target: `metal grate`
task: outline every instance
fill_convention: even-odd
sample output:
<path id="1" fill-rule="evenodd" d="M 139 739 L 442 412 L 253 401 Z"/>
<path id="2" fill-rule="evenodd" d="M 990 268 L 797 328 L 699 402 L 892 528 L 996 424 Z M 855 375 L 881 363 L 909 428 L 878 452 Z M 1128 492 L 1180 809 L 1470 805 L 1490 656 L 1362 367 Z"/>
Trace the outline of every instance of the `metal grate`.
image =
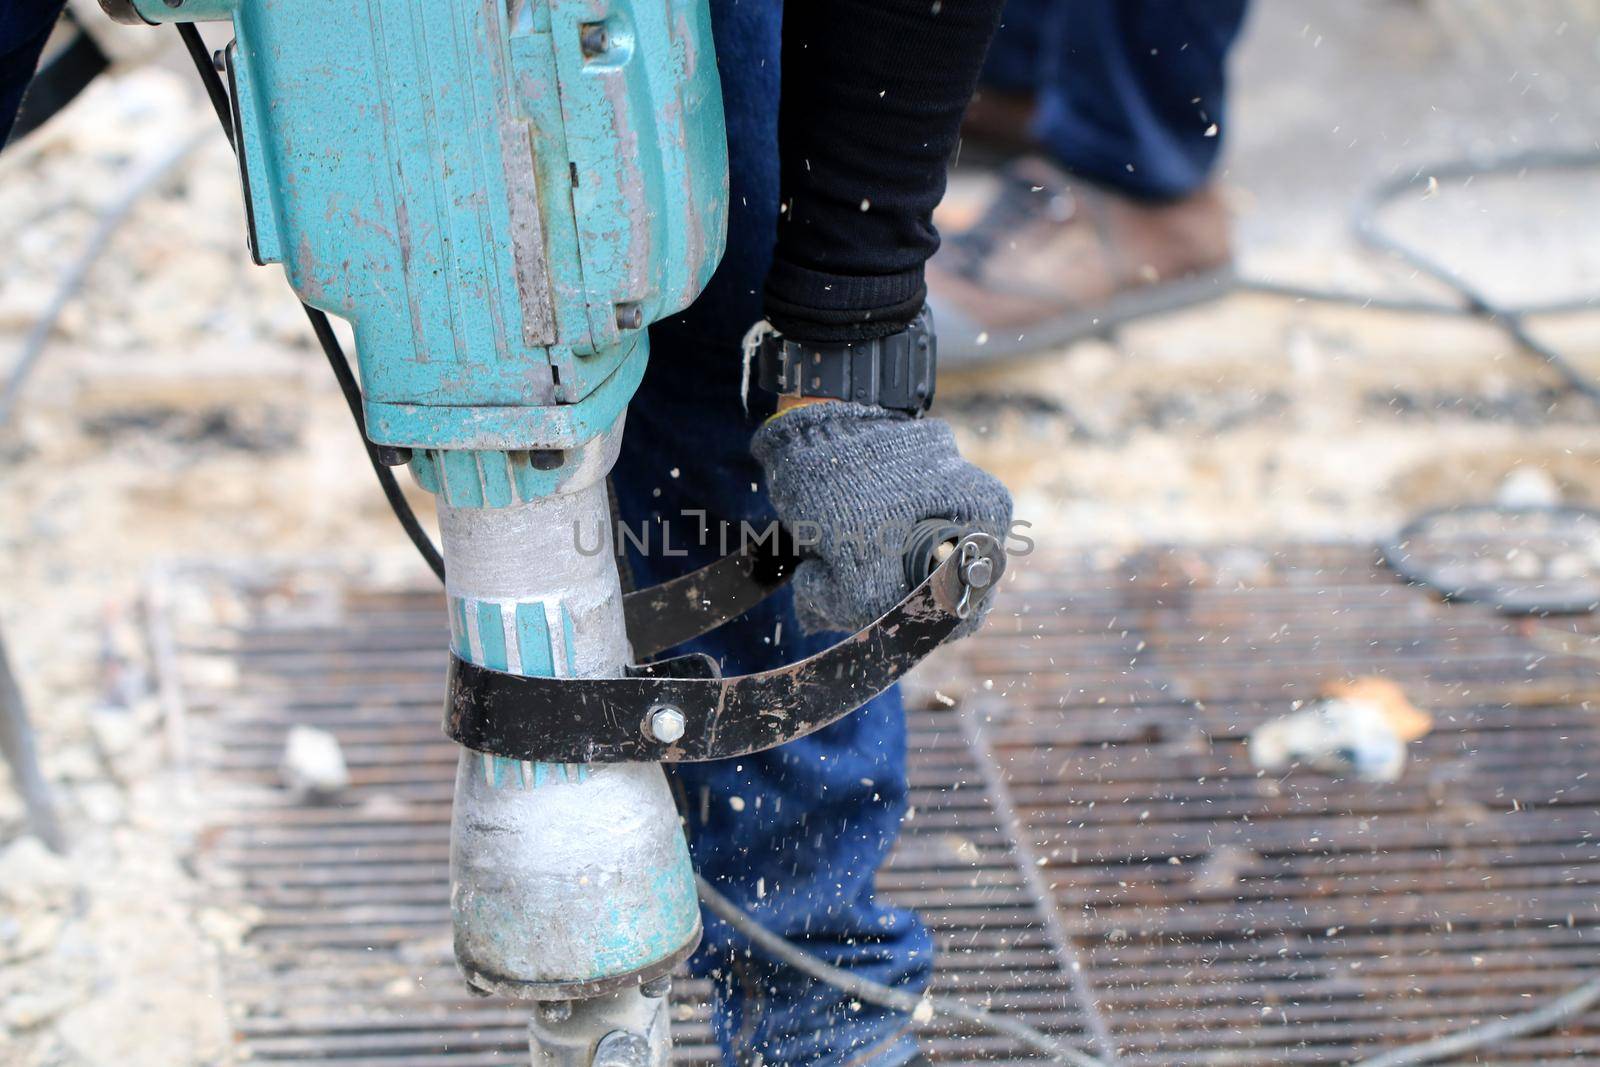
<path id="1" fill-rule="evenodd" d="M 923 675 L 911 715 L 915 812 L 881 886 L 931 920 L 941 947 L 938 987 L 1066 1034 L 1087 1027 L 1073 992 L 1074 957 L 1126 1059 L 1141 1063 L 1329 1063 L 1528 1007 L 1600 972 L 1600 770 L 1600 666 L 1594 619 L 1511 620 L 1474 605 L 1443 605 L 1395 582 L 1364 547 L 1172 550 L 1031 560 L 1016 569 L 998 619 Z M 263 589 L 249 594 L 233 631 L 178 641 L 197 742 L 198 786 L 213 818 L 197 859 L 224 899 L 251 910 L 252 928 L 225 966 L 241 1051 L 256 1061 L 349 1067 L 461 1067 L 522 1062 L 523 1010 L 467 996 L 450 960 L 446 877 L 448 812 L 455 755 L 437 729 L 444 626 L 436 596 L 323 589 L 319 595 Z M 1248 763 L 1243 737 L 1332 677 L 1382 672 L 1436 716 L 1400 783 L 1378 786 L 1300 772 L 1265 778 Z M 339 807 L 292 807 L 274 785 L 284 732 L 295 721 L 323 726 L 341 737 L 355 783 Z M 1533 1064 L 1600 1057 L 1600 1012 L 1563 1031 L 1518 1040 L 1470 1062 Z M 715 1063 L 699 982 L 679 982 L 676 1011 L 680 1063 Z M 927 1045 L 939 1063 L 1029 1061 L 1008 1038 L 941 1031 Z M 218 655 L 233 666 L 225 677 L 197 665 Z"/>

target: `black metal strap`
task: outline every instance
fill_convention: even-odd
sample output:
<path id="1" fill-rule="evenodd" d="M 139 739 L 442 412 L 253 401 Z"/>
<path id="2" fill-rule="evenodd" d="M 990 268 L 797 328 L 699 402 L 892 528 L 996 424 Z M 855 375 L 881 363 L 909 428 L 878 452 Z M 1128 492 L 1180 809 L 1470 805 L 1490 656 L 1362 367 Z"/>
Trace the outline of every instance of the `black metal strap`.
<path id="1" fill-rule="evenodd" d="M 708 631 L 748 611 L 785 584 L 800 560 L 799 550 L 789 532 L 774 525 L 774 544 L 750 544 L 745 550 L 677 578 L 625 595 L 623 607 L 627 632 L 634 656 L 643 660 Z"/>
<path id="2" fill-rule="evenodd" d="M 936 341 L 931 314 L 925 308 L 906 329 L 886 337 L 859 342 L 817 343 L 788 339 L 772 333 L 762 339 L 758 361 L 758 382 L 764 390 L 782 395 L 839 399 L 917 414 L 927 411 L 934 397 L 936 372 Z"/>
<path id="3" fill-rule="evenodd" d="M 773 747 L 831 725 L 889 687 L 953 633 L 966 616 L 965 608 L 988 593 L 1003 572 L 1006 557 L 996 539 L 980 533 L 965 536 L 956 550 L 898 604 L 870 626 L 817 654 L 777 670 L 724 678 L 710 657 L 695 655 L 636 669 L 629 678 L 565 679 L 520 676 L 475 665 L 451 654 L 447 687 L 445 731 L 455 742 L 478 751 L 520 760 L 591 763 L 646 761 L 690 762 L 744 755 Z M 652 725 L 661 716 L 673 718 L 675 740 L 659 740 Z"/>

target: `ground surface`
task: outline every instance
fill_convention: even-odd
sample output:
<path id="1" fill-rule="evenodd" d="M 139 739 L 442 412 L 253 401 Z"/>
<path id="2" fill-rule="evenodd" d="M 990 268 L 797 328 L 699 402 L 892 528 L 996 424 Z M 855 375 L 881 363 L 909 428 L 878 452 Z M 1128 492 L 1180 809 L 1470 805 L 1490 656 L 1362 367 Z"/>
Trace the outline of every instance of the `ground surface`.
<path id="1" fill-rule="evenodd" d="M 0 429 L 6 507 L 0 510 L 1 619 L 25 684 L 74 847 L 66 861 L 41 855 L 8 788 L 0 796 L 0 1060 L 30 1065 L 154 1067 L 221 1062 L 228 1047 L 213 958 L 246 921 L 207 900 L 185 866 L 193 825 L 182 754 L 163 731 L 161 695 L 150 688 L 144 598 L 168 561 L 324 558 L 399 585 L 422 576 L 383 507 L 332 387 L 277 271 L 247 265 L 232 161 L 216 138 L 205 139 L 174 183 L 143 201 L 65 313 L 12 424 Z M 1596 413 L 1493 330 L 1476 324 L 1240 297 L 991 374 L 947 381 L 944 404 L 976 456 L 1014 484 L 1021 513 L 1055 544 L 1374 535 L 1426 506 L 1493 497 L 1507 480 L 1579 503 L 1600 499 Z M 1480 3 L 1327 2 L 1261 5 L 1241 51 L 1227 170 L 1245 269 L 1280 280 L 1433 294 L 1401 268 L 1367 259 L 1344 236 L 1345 210 L 1366 185 L 1446 157 L 1552 146 L 1593 149 L 1600 97 L 1591 72 L 1600 17 L 1592 3 Z M 0 351 L 14 352 L 94 223 L 138 170 L 208 122 L 187 78 L 158 66 L 102 83 L 52 126 L 0 157 Z M 1587 174 L 1454 183 L 1401 200 L 1393 219 L 1504 299 L 1547 300 L 1600 288 L 1600 223 Z M 1600 372 L 1600 314 L 1540 326 L 1593 372 Z"/>
<path id="2" fill-rule="evenodd" d="M 932 988 L 1087 1043 L 1097 1031 L 1140 1067 L 1329 1065 L 1513 1013 L 1600 978 L 1599 781 L 1590 773 L 1600 746 L 1599 619 L 1512 619 L 1484 605 L 1448 603 L 1400 583 L 1365 544 L 1064 550 L 1030 556 L 1012 571 L 1001 616 L 908 683 L 910 809 L 878 889 L 927 920 L 938 948 Z M 517 1060 L 525 1038 L 526 1004 L 470 996 L 456 971 L 449 939 L 449 821 L 459 750 L 439 734 L 439 592 L 373 593 L 327 572 L 312 580 L 186 574 L 180 581 L 229 609 L 223 618 L 174 618 L 171 635 L 204 818 L 193 861 L 218 906 L 249 919 L 249 934 L 223 961 L 224 986 L 241 1048 L 253 1063 L 303 1067 L 496 1067 Z M 1251 735 L 1326 679 L 1378 673 L 1432 713 L 1432 729 L 1408 748 L 1399 780 L 1376 782 L 1297 769 L 1263 775 Z M 286 793 L 276 770 L 289 730 L 311 724 L 339 738 L 352 778 L 333 803 L 309 806 Z M 1018 1067 L 1047 1060 L 1008 1038 L 939 1021 L 920 1043 L 939 1067 Z M 1600 1054 L 1600 1007 L 1559 1029 L 1497 1044 L 1489 1063 L 1520 1067 Z M 720 1061 L 708 1020 L 709 982 L 675 981 L 672 1010 L 676 1067 L 708 1067 Z M 723 803 L 738 811 L 747 799 L 731 793 L 690 801 L 689 825 Z"/>

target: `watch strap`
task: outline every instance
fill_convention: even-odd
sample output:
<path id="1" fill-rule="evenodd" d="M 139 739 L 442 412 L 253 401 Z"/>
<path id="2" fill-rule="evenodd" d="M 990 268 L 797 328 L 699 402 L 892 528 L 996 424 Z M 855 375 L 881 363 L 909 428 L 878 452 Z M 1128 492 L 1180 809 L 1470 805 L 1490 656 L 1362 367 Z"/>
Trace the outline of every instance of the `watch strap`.
<path id="1" fill-rule="evenodd" d="M 763 389 L 781 395 L 838 399 L 916 414 L 925 412 L 933 400 L 936 372 L 936 340 L 930 313 L 925 307 L 908 327 L 892 335 L 863 341 L 822 343 L 793 340 L 772 332 L 763 337 L 758 358 L 758 382 Z"/>

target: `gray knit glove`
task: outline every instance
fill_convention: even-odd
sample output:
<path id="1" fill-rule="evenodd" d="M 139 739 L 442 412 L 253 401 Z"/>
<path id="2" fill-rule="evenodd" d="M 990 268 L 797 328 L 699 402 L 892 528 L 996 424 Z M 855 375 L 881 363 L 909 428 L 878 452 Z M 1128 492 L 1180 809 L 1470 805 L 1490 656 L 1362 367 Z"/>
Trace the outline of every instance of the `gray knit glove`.
<path id="1" fill-rule="evenodd" d="M 1012 500 L 1001 482 L 962 458 L 947 423 L 852 403 L 828 402 L 800 406 L 770 419 L 754 436 L 751 451 L 763 467 L 777 515 L 811 556 L 798 566 L 794 578 L 799 619 L 806 632 L 859 630 L 888 610 L 909 592 L 902 555 L 904 541 L 918 521 L 944 517 L 965 528 L 977 528 L 1003 540 L 1011 522 Z M 975 612 L 957 635 L 975 630 L 981 616 Z"/>

